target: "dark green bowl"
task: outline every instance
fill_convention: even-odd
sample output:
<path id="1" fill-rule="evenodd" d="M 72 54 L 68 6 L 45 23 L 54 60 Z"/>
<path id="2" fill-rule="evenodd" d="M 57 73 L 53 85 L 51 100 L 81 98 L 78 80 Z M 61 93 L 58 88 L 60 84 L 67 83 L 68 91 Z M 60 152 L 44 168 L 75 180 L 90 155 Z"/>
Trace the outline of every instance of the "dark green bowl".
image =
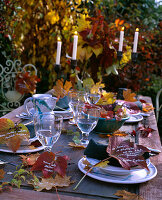
<path id="1" fill-rule="evenodd" d="M 121 128 L 124 123 L 128 118 L 129 120 L 129 117 L 125 117 L 127 118 L 123 118 L 119 121 L 115 119 L 110 119 L 110 120 L 103 118 L 99 118 L 98 122 L 94 130 L 96 132 L 102 134 L 109 134 L 114 132 L 115 131 L 116 131 Z"/>

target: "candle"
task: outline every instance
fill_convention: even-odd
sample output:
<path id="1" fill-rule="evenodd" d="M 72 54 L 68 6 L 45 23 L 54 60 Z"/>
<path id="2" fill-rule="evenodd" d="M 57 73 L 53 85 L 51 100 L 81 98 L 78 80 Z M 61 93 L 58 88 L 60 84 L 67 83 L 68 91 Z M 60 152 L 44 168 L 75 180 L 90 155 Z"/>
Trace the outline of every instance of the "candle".
<path id="1" fill-rule="evenodd" d="M 77 47 L 78 39 L 77 31 L 75 31 L 74 34 L 73 48 L 72 56 L 72 60 L 76 60 L 77 51 Z"/>
<path id="2" fill-rule="evenodd" d="M 60 65 L 60 61 L 61 51 L 61 47 L 62 43 L 60 37 L 58 37 L 57 40 L 57 50 L 56 61 L 56 65 Z"/>
<path id="3" fill-rule="evenodd" d="M 134 39 L 133 52 L 136 53 L 137 51 L 137 46 L 138 40 L 139 30 L 140 29 L 136 28 L 135 35 L 134 34 Z"/>
<path id="4" fill-rule="evenodd" d="M 123 45 L 124 32 L 124 28 L 123 26 L 120 32 L 120 36 L 119 47 L 119 49 L 117 50 L 122 51 Z"/>

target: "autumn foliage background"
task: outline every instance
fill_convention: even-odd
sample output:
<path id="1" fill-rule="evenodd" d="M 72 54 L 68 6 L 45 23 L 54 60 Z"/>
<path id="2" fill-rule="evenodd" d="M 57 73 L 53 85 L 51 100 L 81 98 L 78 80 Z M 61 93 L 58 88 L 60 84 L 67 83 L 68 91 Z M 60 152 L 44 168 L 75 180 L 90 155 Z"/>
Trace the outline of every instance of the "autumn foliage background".
<path id="1" fill-rule="evenodd" d="M 49 0 L 38 0 L 37 3 L 33 0 L 22 1 L 22 0 L 17 1 L 1 0 L 1 30 L 0 32 L 1 46 L 0 58 L 3 65 L 7 59 L 20 59 L 23 64 L 30 63 L 34 64 L 38 70 L 38 76 L 41 80 L 37 86 L 37 93 L 42 93 L 52 88 L 58 77 L 54 67 L 56 55 L 57 37 L 59 35 L 62 41 L 61 62 L 61 75 L 65 80 L 70 79 L 77 82 L 76 73 L 79 73 L 79 77 L 82 79 L 90 77 L 96 82 L 102 79 L 106 86 L 106 90 L 111 91 L 116 91 L 120 87 L 127 87 L 138 93 L 146 95 L 152 95 L 153 101 L 158 90 L 162 87 L 161 74 L 161 59 L 160 55 L 161 45 L 161 31 L 162 23 L 160 20 L 161 6 L 157 6 L 154 0 L 139 0 L 138 3 L 134 0 L 119 0 L 115 1 L 99 0 L 75 0 L 69 1 L 57 0 L 53 1 Z M 73 34 L 76 29 L 78 32 L 79 38 L 77 60 L 78 58 L 78 70 L 72 69 L 65 54 L 71 55 L 72 50 Z M 124 57 L 120 66 L 117 58 L 118 42 L 121 26 L 125 26 L 124 46 L 123 51 Z M 133 44 L 134 33 L 137 26 L 139 29 L 138 58 L 135 63 L 130 60 L 130 57 Z"/>

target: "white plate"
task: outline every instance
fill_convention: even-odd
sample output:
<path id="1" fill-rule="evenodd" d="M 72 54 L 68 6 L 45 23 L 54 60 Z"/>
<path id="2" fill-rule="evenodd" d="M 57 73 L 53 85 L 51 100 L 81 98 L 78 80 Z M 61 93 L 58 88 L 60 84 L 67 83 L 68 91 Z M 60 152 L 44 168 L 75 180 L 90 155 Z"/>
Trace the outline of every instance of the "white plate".
<path id="1" fill-rule="evenodd" d="M 142 183 L 150 180 L 156 176 L 157 174 L 157 170 L 155 166 L 151 163 L 150 162 L 149 167 L 148 165 L 149 171 L 146 170 L 146 169 L 139 172 L 131 172 L 129 175 L 123 176 L 114 175 L 106 173 L 103 173 L 98 169 L 97 168 L 88 173 L 87 176 L 88 176 L 95 179 L 106 182 L 122 184 L 133 184 Z M 82 161 L 86 158 L 81 158 L 78 163 L 78 166 L 81 172 L 82 171 L 84 174 L 88 172 L 84 169 L 85 166 Z"/>
<path id="2" fill-rule="evenodd" d="M 59 114 L 63 116 L 63 119 L 69 119 L 73 118 L 72 112 L 70 110 L 67 110 L 63 111 L 54 111 L 54 113 Z M 28 113 L 21 113 L 18 115 L 15 116 L 22 119 L 32 119 L 32 116 L 34 112 L 34 110 L 33 109 L 29 109 L 29 111 L 32 115 L 29 116 L 29 115 L 26 114 Z"/>
<path id="3" fill-rule="evenodd" d="M 45 147 L 43 146 L 38 147 L 34 149 L 30 149 L 27 145 L 21 145 L 19 149 L 15 152 L 14 152 L 11 150 L 5 145 L 0 145 L 0 152 L 13 153 L 31 153 L 40 151 L 45 149 Z M 31 141 L 32 142 L 36 141 L 37 138 L 35 137 L 31 139 L 29 139 L 29 143 Z"/>
<path id="4" fill-rule="evenodd" d="M 138 122 L 143 120 L 143 116 L 141 115 L 130 115 L 128 120 L 125 121 L 125 123 L 131 123 Z"/>
<path id="5" fill-rule="evenodd" d="M 143 168 L 138 167 L 134 167 L 129 170 L 125 169 L 121 167 L 111 166 L 113 165 L 108 165 L 105 167 L 98 167 L 98 169 L 105 173 L 116 175 L 121 176 L 123 176 L 131 174 L 133 172 L 140 172 L 141 174 L 141 171 L 145 171 L 145 169 Z M 93 165 L 97 164 L 100 160 L 95 159 L 91 158 L 86 158 L 91 165 Z M 150 160 L 148 159 L 146 161 L 148 167 L 150 163 Z"/>

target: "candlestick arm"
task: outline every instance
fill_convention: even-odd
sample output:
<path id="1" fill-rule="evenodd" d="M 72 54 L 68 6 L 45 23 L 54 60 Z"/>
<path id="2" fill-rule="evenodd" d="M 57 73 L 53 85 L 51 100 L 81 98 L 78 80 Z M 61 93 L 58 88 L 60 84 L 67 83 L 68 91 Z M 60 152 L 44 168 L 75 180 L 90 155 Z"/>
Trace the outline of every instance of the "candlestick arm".
<path id="1" fill-rule="evenodd" d="M 136 62 L 138 57 L 138 53 L 134 52 L 132 52 L 131 56 L 132 62 Z"/>
<path id="2" fill-rule="evenodd" d="M 119 63 L 122 58 L 123 54 L 123 52 L 121 51 L 117 51 L 117 58 L 119 61 Z"/>
<path id="3" fill-rule="evenodd" d="M 54 64 L 54 69 L 57 74 L 60 72 L 61 68 L 61 64 Z"/>
<path id="4" fill-rule="evenodd" d="M 75 68 L 77 65 L 77 60 L 75 60 L 71 59 L 71 68 L 74 69 L 75 69 Z"/>

